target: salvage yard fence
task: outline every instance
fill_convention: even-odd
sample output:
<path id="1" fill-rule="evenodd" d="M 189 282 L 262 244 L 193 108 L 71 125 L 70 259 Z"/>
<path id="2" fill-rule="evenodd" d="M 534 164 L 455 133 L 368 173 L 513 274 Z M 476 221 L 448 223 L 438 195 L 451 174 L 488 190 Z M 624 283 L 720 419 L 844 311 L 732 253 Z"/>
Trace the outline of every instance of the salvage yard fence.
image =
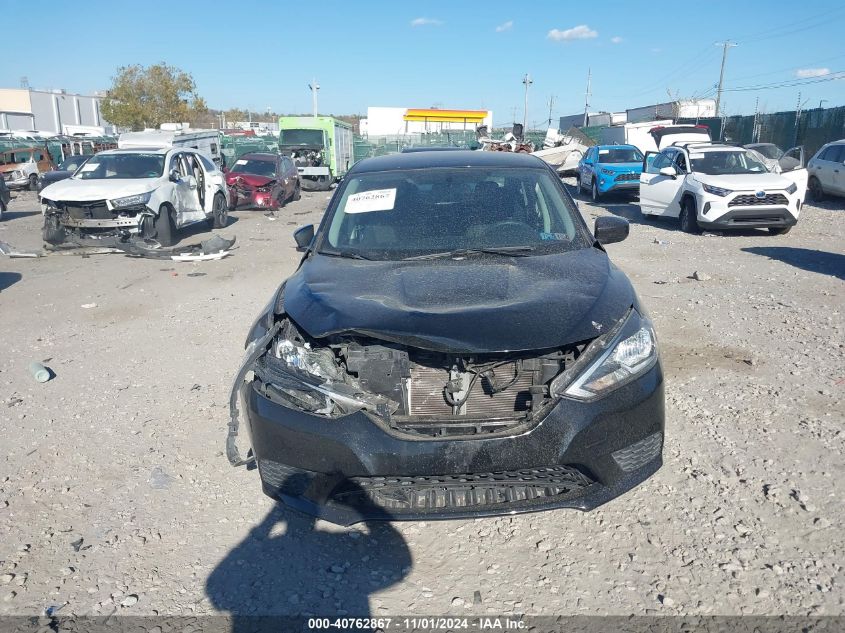
<path id="1" fill-rule="evenodd" d="M 793 111 L 719 118 L 685 119 L 677 119 L 678 123 L 704 124 L 710 128 L 712 138 L 740 144 L 759 143 L 773 143 L 784 150 L 799 145 L 804 145 L 806 161 L 813 156 L 821 146 L 832 141 L 845 138 L 845 107 L 823 109 L 818 108 L 801 111 Z"/>

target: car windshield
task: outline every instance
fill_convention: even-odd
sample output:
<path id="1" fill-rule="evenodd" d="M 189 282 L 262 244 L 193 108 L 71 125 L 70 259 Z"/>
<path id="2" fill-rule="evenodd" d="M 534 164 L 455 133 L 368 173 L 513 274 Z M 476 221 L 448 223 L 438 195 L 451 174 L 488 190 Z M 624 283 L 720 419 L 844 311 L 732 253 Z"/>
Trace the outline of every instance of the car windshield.
<path id="1" fill-rule="evenodd" d="M 164 167 L 165 154 L 149 153 L 118 153 L 116 154 L 102 154 L 94 156 L 81 166 L 73 178 L 78 179 L 141 179 L 162 177 Z"/>
<path id="2" fill-rule="evenodd" d="M 781 158 L 784 154 L 776 145 L 770 144 L 765 144 L 763 145 L 759 145 L 749 148 L 756 151 L 765 157 L 765 158 L 777 160 Z"/>
<path id="3" fill-rule="evenodd" d="M 280 145 L 295 145 L 318 146 L 322 146 L 323 142 L 323 134 L 321 130 L 299 129 L 288 129 L 280 131 Z"/>
<path id="4" fill-rule="evenodd" d="M 59 165 L 58 169 L 61 171 L 74 171 L 87 160 L 91 156 L 73 156 L 66 159 Z"/>
<path id="5" fill-rule="evenodd" d="M 276 165 L 275 161 L 254 159 L 246 159 L 242 158 L 237 160 L 230 170 L 230 173 L 242 173 L 263 176 L 273 178 L 276 176 L 275 169 Z"/>
<path id="6" fill-rule="evenodd" d="M 494 254 L 529 255 L 563 252 L 589 246 L 588 239 L 576 218 L 578 209 L 562 192 L 559 185 L 547 170 L 539 168 L 432 168 L 367 173 L 347 176 L 334 200 L 319 246 L 320 253 L 386 260 L 432 256 L 446 256 L 454 252 L 499 250 Z"/>
<path id="7" fill-rule="evenodd" d="M 751 152 L 743 151 L 714 151 L 697 153 L 692 151 L 690 155 L 692 171 L 710 175 L 729 175 L 765 173 L 769 170 Z"/>
<path id="8" fill-rule="evenodd" d="M 633 147 L 629 148 L 613 148 L 599 149 L 599 163 L 641 163 L 643 159 L 643 154 L 636 148 Z"/>

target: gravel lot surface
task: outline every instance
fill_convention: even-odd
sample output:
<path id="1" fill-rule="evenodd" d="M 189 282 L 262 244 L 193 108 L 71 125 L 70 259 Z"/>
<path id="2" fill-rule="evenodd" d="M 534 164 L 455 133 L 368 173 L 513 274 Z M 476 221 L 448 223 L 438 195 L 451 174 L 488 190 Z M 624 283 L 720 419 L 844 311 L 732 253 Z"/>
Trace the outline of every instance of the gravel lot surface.
<path id="1" fill-rule="evenodd" d="M 60 614 L 367 614 L 845 614 L 845 533 L 843 526 L 845 381 L 845 199 L 805 207 L 800 224 L 784 237 L 756 231 L 724 236 L 686 235 L 671 221 L 646 221 L 623 199 L 581 207 L 587 221 L 609 213 L 632 221 L 630 239 L 608 247 L 613 260 L 629 275 L 656 322 L 667 383 L 667 434 L 663 468 L 643 486 L 589 514 L 568 510 L 496 519 L 384 524 L 341 529 L 277 507 L 260 492 L 258 472 L 230 468 L 222 452 L 229 391 L 249 325 L 276 286 L 298 265 L 290 231 L 297 225 L 319 221 L 328 194 L 311 193 L 280 211 L 276 222 L 249 210 L 236 212 L 222 235 L 238 235 L 238 249 L 227 259 L 196 264 L 134 259 L 114 254 L 49 256 L 37 259 L 0 259 L 0 306 L 5 332 L 0 367 L 0 614 L 41 614 L 47 607 L 65 605 Z M 40 249 L 40 214 L 34 193 L 18 193 L 0 227 L 0 239 L 22 250 Z M 26 367 L 37 359 L 56 372 L 48 383 L 35 383 Z M 207 236 L 194 232 L 183 244 Z"/>

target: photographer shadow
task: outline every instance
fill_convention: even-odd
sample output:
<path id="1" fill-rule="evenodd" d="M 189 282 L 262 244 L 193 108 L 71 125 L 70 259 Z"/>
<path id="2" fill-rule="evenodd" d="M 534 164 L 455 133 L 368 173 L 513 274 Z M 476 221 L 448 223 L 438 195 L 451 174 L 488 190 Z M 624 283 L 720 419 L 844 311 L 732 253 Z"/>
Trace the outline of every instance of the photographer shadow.
<path id="1" fill-rule="evenodd" d="M 229 614 L 232 633 L 305 629 L 301 620 L 298 626 L 286 618 L 317 616 L 324 618 L 347 617 L 371 617 L 370 595 L 398 583 L 409 573 L 412 563 L 410 551 L 402 535 L 388 522 L 369 522 L 365 531 L 330 530 L 318 529 L 315 518 L 287 508 L 281 503 L 276 505 L 239 545 L 230 551 L 206 579 L 206 593 L 214 607 Z"/>

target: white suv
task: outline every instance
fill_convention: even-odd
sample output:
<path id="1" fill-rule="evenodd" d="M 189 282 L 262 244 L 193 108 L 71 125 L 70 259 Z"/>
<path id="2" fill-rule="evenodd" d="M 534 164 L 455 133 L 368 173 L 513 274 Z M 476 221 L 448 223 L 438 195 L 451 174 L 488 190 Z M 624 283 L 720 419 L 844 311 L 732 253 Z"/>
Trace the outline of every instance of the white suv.
<path id="1" fill-rule="evenodd" d="M 112 240 L 123 241 L 133 236 L 155 239 L 164 246 L 170 246 L 177 240 L 176 232 L 183 227 L 204 221 L 214 228 L 225 227 L 228 217 L 228 192 L 224 175 L 209 158 L 197 151 L 171 148 L 144 150 L 140 149 L 103 151 L 90 158 L 69 178 L 45 187 L 40 193 L 44 221 L 43 238 L 48 243 L 59 244 L 71 237 L 78 244 L 100 243 L 105 245 Z"/>
<path id="2" fill-rule="evenodd" d="M 696 232 L 701 228 L 721 230 L 729 229 L 766 228 L 773 234 L 787 233 L 797 222 L 807 187 L 807 170 L 803 166 L 803 148 L 795 148 L 786 153 L 780 162 L 785 171 L 779 174 L 770 172 L 754 153 L 737 146 L 718 143 L 683 143 L 668 147 L 659 153 L 647 152 L 639 185 L 641 212 L 646 215 L 678 217 L 683 231 Z"/>
<path id="3" fill-rule="evenodd" d="M 845 139 L 825 144 L 813 157 L 808 164 L 809 178 L 809 188 L 812 199 L 816 202 L 822 201 L 826 194 L 845 196 Z"/>

